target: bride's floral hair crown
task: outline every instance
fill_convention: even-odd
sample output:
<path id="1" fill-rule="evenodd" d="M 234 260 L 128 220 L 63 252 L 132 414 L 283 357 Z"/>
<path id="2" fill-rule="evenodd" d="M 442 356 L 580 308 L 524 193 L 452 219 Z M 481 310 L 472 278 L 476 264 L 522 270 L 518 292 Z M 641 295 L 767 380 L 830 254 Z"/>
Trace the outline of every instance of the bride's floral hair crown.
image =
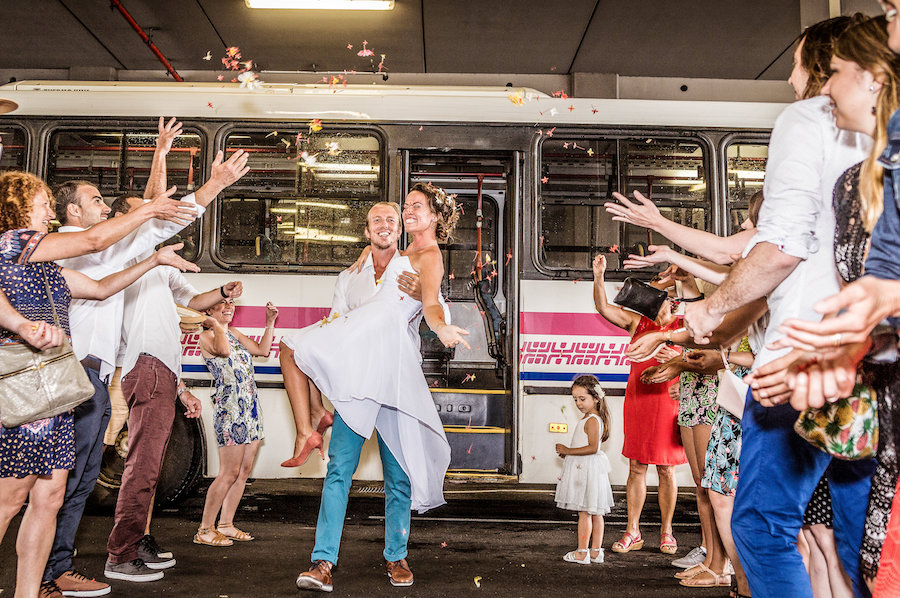
<path id="1" fill-rule="evenodd" d="M 415 183 L 409 192 L 417 191 L 428 197 L 430 210 L 439 216 L 436 226 L 436 236 L 439 243 L 448 241 L 459 220 L 460 212 L 454 195 L 448 194 L 441 188 L 429 183 Z"/>

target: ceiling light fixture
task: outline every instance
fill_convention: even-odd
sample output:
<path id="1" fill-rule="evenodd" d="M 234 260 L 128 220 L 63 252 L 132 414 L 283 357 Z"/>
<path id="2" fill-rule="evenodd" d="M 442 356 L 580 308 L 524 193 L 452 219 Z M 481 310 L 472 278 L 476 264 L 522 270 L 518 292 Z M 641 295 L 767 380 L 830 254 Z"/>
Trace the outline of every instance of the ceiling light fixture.
<path id="1" fill-rule="evenodd" d="M 245 0 L 246 5 L 250 8 L 269 9 L 308 9 L 331 10 L 392 10 L 394 6 L 394 0 Z"/>

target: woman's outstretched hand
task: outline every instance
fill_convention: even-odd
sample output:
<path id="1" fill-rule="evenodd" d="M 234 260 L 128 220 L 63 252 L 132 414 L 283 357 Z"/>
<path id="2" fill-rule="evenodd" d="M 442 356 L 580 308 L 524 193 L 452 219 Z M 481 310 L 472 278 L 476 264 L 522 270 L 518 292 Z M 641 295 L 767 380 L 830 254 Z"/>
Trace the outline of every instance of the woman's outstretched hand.
<path id="1" fill-rule="evenodd" d="M 454 348 L 459 344 L 463 345 L 468 349 L 472 349 L 463 337 L 469 335 L 469 332 L 465 329 L 451 324 L 447 324 L 440 328 L 437 333 L 439 338 L 446 348 Z"/>
<path id="2" fill-rule="evenodd" d="M 607 260 L 604 254 L 598 254 L 594 259 L 592 265 L 593 274 L 595 279 L 602 279 L 604 275 L 605 271 L 607 267 Z"/>

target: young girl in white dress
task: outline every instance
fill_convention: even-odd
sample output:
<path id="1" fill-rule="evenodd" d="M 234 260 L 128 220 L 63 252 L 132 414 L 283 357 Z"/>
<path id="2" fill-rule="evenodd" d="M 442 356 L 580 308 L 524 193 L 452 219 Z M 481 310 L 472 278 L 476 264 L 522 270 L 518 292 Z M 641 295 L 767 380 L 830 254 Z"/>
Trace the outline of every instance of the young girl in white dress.
<path id="1" fill-rule="evenodd" d="M 565 554 L 562 560 L 580 564 L 603 563 L 604 553 L 602 546 L 604 527 L 603 515 L 609 512 L 613 503 L 613 497 L 609 480 L 610 463 L 600 445 L 608 439 L 610 415 L 605 400 L 605 395 L 594 375 L 583 375 L 574 380 L 571 390 L 577 409 L 585 415 L 576 425 L 570 446 L 556 444 L 556 453 L 564 458 L 563 471 L 557 486 L 555 498 L 558 507 L 569 510 L 578 511 L 578 549 Z"/>

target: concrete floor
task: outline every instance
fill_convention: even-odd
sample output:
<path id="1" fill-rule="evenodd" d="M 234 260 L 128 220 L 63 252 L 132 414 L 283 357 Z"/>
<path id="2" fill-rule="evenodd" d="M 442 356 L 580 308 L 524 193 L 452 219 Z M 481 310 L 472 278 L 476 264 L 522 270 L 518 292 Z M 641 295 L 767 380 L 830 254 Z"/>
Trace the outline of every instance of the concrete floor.
<path id="1" fill-rule="evenodd" d="M 408 560 L 417 580 L 411 588 L 390 587 L 383 563 L 383 501 L 370 486 L 357 486 L 348 511 L 339 564 L 335 571 L 333 596 L 454 597 L 469 595 L 506 596 L 680 597 L 728 596 L 728 588 L 700 590 L 679 587 L 669 557 L 657 551 L 659 516 L 654 494 L 649 496 L 644 520 L 645 549 L 620 556 L 608 550 L 624 528 L 624 495 L 616 491 L 616 507 L 608 517 L 604 541 L 608 560 L 603 564 L 586 566 L 564 563 L 561 555 L 575 548 L 575 514 L 554 508 L 550 488 L 534 488 L 526 493 L 491 486 L 448 485 L 448 504 L 418 517 L 414 514 Z M 243 598 L 317 595 L 295 589 L 295 576 L 308 568 L 318 506 L 317 482 L 300 483 L 293 481 L 257 481 L 250 486 L 237 518 L 237 525 L 257 536 L 255 541 L 221 549 L 195 545 L 190 541 L 199 521 L 203 497 L 202 489 L 177 509 L 160 510 L 154 518 L 153 531 L 160 544 L 173 551 L 179 563 L 160 581 L 144 584 L 113 581 L 113 596 L 135 597 L 168 596 Z M 113 521 L 108 510 L 94 508 L 84 518 L 77 541 L 76 569 L 102 579 L 106 540 Z M 680 493 L 675 532 L 680 544 L 679 557 L 700 540 L 692 492 Z M 15 519 L 0 550 L 0 596 L 12 594 L 15 567 L 14 540 L 20 518 Z"/>

